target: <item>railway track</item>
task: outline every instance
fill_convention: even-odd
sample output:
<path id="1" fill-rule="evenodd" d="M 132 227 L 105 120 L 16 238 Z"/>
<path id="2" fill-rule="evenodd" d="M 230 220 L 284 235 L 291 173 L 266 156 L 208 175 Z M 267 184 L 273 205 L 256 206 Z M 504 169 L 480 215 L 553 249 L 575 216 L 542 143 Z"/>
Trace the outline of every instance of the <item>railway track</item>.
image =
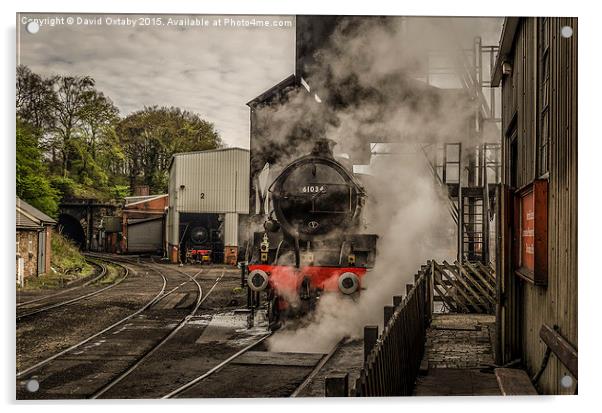
<path id="1" fill-rule="evenodd" d="M 203 380 L 212 375 L 220 371 L 227 365 L 240 356 L 254 347 L 261 343 L 271 335 L 271 333 L 268 333 L 252 343 L 245 347 L 211 369 L 205 373 L 191 380 L 185 384 L 170 392 L 163 396 L 162 399 L 169 399 L 179 395 L 191 388 Z"/>
<path id="2" fill-rule="evenodd" d="M 272 335 L 272 333 L 267 333 L 261 337 L 218 364 L 203 374 L 191 380 L 165 395 L 161 398 L 166 399 L 175 398 L 182 395 L 203 381 L 225 369 L 228 366 L 234 363 L 246 353 L 258 346 Z M 325 365 L 339 349 L 346 339 L 344 338 L 339 341 L 332 347 L 328 353 L 323 355 L 304 379 L 289 395 L 289 397 L 298 397 L 301 393 L 316 377 Z M 254 367 L 256 376 L 258 371 L 267 366 L 258 364 Z M 256 397 L 266 397 L 259 391 Z M 290 367 L 296 368 L 298 366 L 291 363 Z M 217 394 L 213 397 L 224 397 L 220 394 Z M 280 380 L 280 377 L 274 377 L 275 380 Z M 286 367 L 284 364 L 279 367 Z M 270 354 L 268 351 L 266 354 Z"/>
<path id="3" fill-rule="evenodd" d="M 160 274 L 163 280 L 162 286 L 159 292 L 155 296 L 136 311 L 124 317 L 112 324 L 59 352 L 54 354 L 31 366 L 19 372 L 17 372 L 16 377 L 18 380 L 48 364 L 54 360 L 80 347 L 105 333 L 122 324 L 141 313 L 163 297 L 167 284 L 167 278 L 162 274 Z M 115 261 L 112 262 L 123 267 L 125 271 L 124 279 L 128 275 L 130 270 L 125 266 Z"/>
<path id="4" fill-rule="evenodd" d="M 177 271 L 189 277 L 198 286 L 198 296 L 195 304 L 192 310 L 162 339 L 158 343 L 152 347 L 133 364 L 129 368 L 106 384 L 91 396 L 92 399 L 97 399 L 123 380 L 139 367 L 162 347 L 166 343 L 174 337 L 188 322 L 197 312 L 203 303 L 218 284 L 223 276 L 224 272 L 220 275 L 207 293 L 203 295 L 202 287 L 196 279 L 196 275 L 200 274 L 203 270 L 199 271 L 195 276 L 191 276 L 182 271 L 175 269 Z"/>
<path id="5" fill-rule="evenodd" d="M 145 284 L 145 302 L 135 301 L 140 307 L 106 327 L 92 333 L 67 348 L 52 355 L 17 373 L 17 398 L 128 398 L 231 397 L 232 387 L 243 397 L 289 396 L 297 397 L 312 381 L 340 346 L 340 341 L 328 354 L 304 353 L 271 353 L 263 343 L 271 334 L 261 330 L 248 331 L 244 328 L 221 323 L 219 315 L 237 313 L 226 309 L 228 283 L 238 283 L 238 277 L 224 277 L 224 272 L 186 272 L 174 267 L 153 262 L 103 256 L 98 258 L 120 265 L 133 274 L 125 285 L 129 290 L 120 290 L 110 294 L 119 303 L 119 295 Z M 24 386 L 29 379 L 36 379 L 41 384 L 39 394 L 26 393 Z M 252 358 L 274 357 L 279 360 L 276 364 L 252 362 Z M 214 333 L 225 327 L 232 335 L 215 339 Z M 302 365 L 287 361 L 289 356 L 303 361 Z M 92 309 L 100 308 L 101 301 L 95 300 Z M 218 307 L 206 306 L 207 302 L 221 303 Z M 153 284 L 149 284 L 149 272 L 153 274 Z M 153 292 L 147 287 L 158 285 Z M 214 300 L 207 301 L 210 296 L 216 296 Z M 178 294 L 168 299 L 176 290 Z"/>
<path id="6" fill-rule="evenodd" d="M 52 298 L 67 293 L 78 290 L 96 282 L 102 279 L 106 274 L 107 270 L 105 266 L 99 263 L 86 259 L 87 262 L 101 269 L 97 276 L 93 277 L 82 284 L 70 288 L 66 288 L 54 293 L 45 295 L 31 300 L 19 302 L 16 305 L 17 308 L 28 305 L 32 304 Z"/>
<path id="7" fill-rule="evenodd" d="M 126 369 L 117 371 L 116 375 L 98 389 L 98 387 L 84 397 L 98 398 L 122 381 L 141 366 L 166 343 L 173 339 L 176 335 L 198 311 L 201 306 L 222 279 L 224 272 L 220 275 L 205 294 L 201 285 L 195 278 L 205 271 L 202 269 L 193 275 L 188 274 L 176 268 L 157 268 L 157 264 L 152 262 L 153 266 L 142 263 L 136 263 L 126 259 L 120 259 L 118 265 L 122 265 L 127 268 L 123 263 L 140 266 L 155 272 L 161 276 L 163 281 L 161 290 L 139 309 L 105 328 L 89 336 L 66 349 L 59 352 L 22 371 L 17 373 L 17 379 L 24 379 L 51 363 L 51 372 L 55 365 L 54 361 L 60 358 L 70 359 L 67 363 L 71 362 L 80 355 L 85 358 L 86 351 L 74 351 L 95 339 L 102 341 L 109 339 L 122 331 L 117 328 L 135 317 L 152 308 L 161 301 L 187 284 L 194 284 L 197 295 L 192 310 L 179 320 L 169 332 L 150 348 L 138 355 L 134 361 Z M 173 285 L 174 277 L 169 277 L 167 269 L 186 277 L 186 281 Z M 173 319 L 163 321 L 164 325 L 172 323 Z M 109 258 L 97 256 L 100 260 Z M 110 262 L 117 263 L 115 259 Z M 168 286 L 168 281 L 173 284 Z M 103 363 L 102 359 L 97 362 Z"/>
<path id="8" fill-rule="evenodd" d="M 295 390 L 290 396 L 291 398 L 295 398 L 299 396 L 311 383 L 319 373 L 325 365 L 339 349 L 343 345 L 347 338 L 343 338 L 336 343 L 328 353 L 324 356 L 322 358 L 306 378 Z"/>
<path id="9" fill-rule="evenodd" d="M 117 286 L 127 278 L 129 273 L 125 270 L 124 276 L 118 280 L 103 288 L 61 301 L 27 311 L 27 309 L 20 314 L 15 315 L 17 322 L 21 321 L 22 319 L 54 309 L 66 306 L 84 299 L 100 294 Z M 107 274 L 107 268 L 105 264 L 99 263 L 102 269 L 101 274 L 93 280 L 90 280 L 89 283 L 102 279 Z M 32 300 L 38 302 L 51 297 L 61 295 L 61 292 L 50 296 L 43 297 L 38 300 Z M 78 287 L 75 287 L 68 292 L 71 292 L 80 289 L 83 285 Z"/>

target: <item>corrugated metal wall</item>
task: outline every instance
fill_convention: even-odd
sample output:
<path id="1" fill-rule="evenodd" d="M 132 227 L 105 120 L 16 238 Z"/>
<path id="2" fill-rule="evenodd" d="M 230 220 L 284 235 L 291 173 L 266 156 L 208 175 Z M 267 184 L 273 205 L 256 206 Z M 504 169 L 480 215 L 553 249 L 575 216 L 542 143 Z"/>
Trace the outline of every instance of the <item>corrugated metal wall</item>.
<path id="1" fill-rule="evenodd" d="M 176 189 L 176 169 L 172 163 L 169 173 L 168 193 L 169 197 L 169 203 L 167 215 L 167 242 L 173 246 L 177 246 L 179 243 L 179 223 L 175 206 L 175 197 L 177 196 Z"/>
<path id="2" fill-rule="evenodd" d="M 577 348 L 577 339 L 577 18 L 549 18 L 548 33 L 550 37 L 549 60 L 549 93 L 550 141 L 548 161 L 549 177 L 548 220 L 548 286 L 536 286 L 528 282 L 521 281 L 507 269 L 504 274 L 507 279 L 507 304 L 504 309 L 503 332 L 508 347 L 518 331 L 523 360 L 531 374 L 539 368 L 545 348 L 538 335 L 541 324 L 558 325 L 560 333 Z M 538 41 L 542 34 L 538 29 L 543 21 L 535 18 L 523 18 L 519 26 L 514 41 L 514 51 L 512 55 L 512 75 L 503 79 L 503 125 L 506 137 L 503 142 L 505 167 L 509 167 L 512 159 L 509 140 L 511 133 L 512 120 L 515 113 L 518 150 L 517 169 L 517 188 L 527 184 L 537 178 L 537 136 L 543 136 L 543 127 L 538 127 L 540 91 L 538 85 L 539 66 Z M 543 392 L 550 394 L 564 394 L 573 392 L 575 388 L 565 389 L 559 385 L 560 378 L 569 373 L 553 355 L 549 364 L 539 383 Z M 563 26 L 573 27 L 573 36 L 568 39 L 559 35 Z M 506 185 L 510 184 L 507 171 L 504 175 Z"/>
<path id="3" fill-rule="evenodd" d="M 224 221 L 224 237 L 223 241 L 225 246 L 238 246 L 238 224 L 239 226 L 238 214 L 234 213 L 226 213 Z"/>
<path id="4" fill-rule="evenodd" d="M 224 149 L 192 153 L 176 154 L 170 172 L 170 206 L 174 206 L 178 212 L 203 213 L 226 213 L 233 212 L 241 214 L 248 214 L 249 208 L 249 151 L 237 148 Z"/>
<path id="5" fill-rule="evenodd" d="M 142 222 L 134 223 L 128 225 L 127 234 L 127 245 L 128 253 L 147 252 L 155 252 L 162 249 L 163 245 L 163 219 L 154 219 Z"/>

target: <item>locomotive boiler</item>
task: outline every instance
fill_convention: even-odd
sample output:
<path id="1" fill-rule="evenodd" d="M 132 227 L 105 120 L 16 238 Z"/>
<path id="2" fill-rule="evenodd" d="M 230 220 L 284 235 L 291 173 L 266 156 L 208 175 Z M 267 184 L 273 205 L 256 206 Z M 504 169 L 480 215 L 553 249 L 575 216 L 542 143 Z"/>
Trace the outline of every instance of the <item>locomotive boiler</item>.
<path id="1" fill-rule="evenodd" d="M 263 295 L 268 300 L 268 317 L 272 328 L 277 328 L 284 318 L 306 314 L 314 308 L 323 293 L 336 293 L 354 297 L 360 292 L 367 269 L 374 265 L 377 235 L 362 233 L 362 209 L 367 194 L 350 169 L 334 158 L 329 141 L 322 140 L 317 142 L 311 153 L 288 164 L 275 179 L 268 190 L 271 195 L 272 209 L 263 230 L 254 233 L 252 255 L 247 268 L 247 283 L 249 290 L 249 306 L 257 308 Z"/>

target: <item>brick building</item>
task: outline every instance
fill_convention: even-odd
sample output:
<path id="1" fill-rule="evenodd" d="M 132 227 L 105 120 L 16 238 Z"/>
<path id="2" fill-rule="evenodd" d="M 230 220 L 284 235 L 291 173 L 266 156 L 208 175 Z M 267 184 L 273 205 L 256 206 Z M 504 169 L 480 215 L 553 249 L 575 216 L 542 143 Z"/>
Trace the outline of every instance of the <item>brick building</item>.
<path id="1" fill-rule="evenodd" d="M 156 253 L 164 250 L 165 233 L 165 219 L 169 199 L 167 194 L 161 194 L 159 195 L 143 195 L 128 197 L 125 198 L 125 205 L 122 210 L 121 229 L 122 236 L 121 241 L 121 251 L 125 253 Z"/>
<path id="2" fill-rule="evenodd" d="M 19 285 L 24 285 L 26 279 L 44 274 L 50 269 L 51 253 L 51 238 L 52 228 L 56 225 L 56 221 L 19 198 L 17 196 L 16 201 L 16 280 Z"/>

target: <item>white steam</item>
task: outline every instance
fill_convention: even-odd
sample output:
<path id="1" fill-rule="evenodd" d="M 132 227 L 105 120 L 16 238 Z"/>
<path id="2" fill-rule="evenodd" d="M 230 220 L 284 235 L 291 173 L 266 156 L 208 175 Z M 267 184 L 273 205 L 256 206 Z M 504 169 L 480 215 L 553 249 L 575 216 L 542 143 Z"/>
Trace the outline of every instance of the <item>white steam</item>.
<path id="1" fill-rule="evenodd" d="M 424 52 L 428 49 L 445 50 L 452 62 L 465 57 L 460 50 L 465 45 L 471 46 L 475 36 L 495 29 L 499 24 L 499 19 L 444 19 L 410 18 L 394 20 L 385 25 L 379 19 L 367 19 L 363 22 L 343 23 L 337 28 L 328 45 L 316 55 L 316 64 L 308 81 L 310 85 L 325 85 L 319 92 L 325 102 L 334 96 L 342 105 L 331 110 L 316 110 L 315 101 L 302 98 L 303 88 L 297 90 L 287 104 L 269 108 L 275 120 L 272 137 L 281 144 L 292 130 L 283 130 L 298 122 L 299 116 L 311 114 L 312 121 L 321 116 L 325 127 L 320 132 L 337 143 L 337 152 L 349 154 L 352 159 L 374 142 L 391 142 L 387 147 L 392 154 L 372 157 L 369 169 L 370 176 L 364 181 L 368 195 L 365 216 L 368 226 L 364 232 L 378 234 L 376 267 L 365 276 L 363 291 L 355 302 L 338 294 L 323 295 L 309 323 L 300 328 L 280 331 L 268 340 L 272 351 L 291 351 L 324 352 L 344 336 L 361 338 L 364 325 L 383 324 L 383 305 L 392 304 L 392 296 L 405 294 L 405 284 L 411 283 L 420 266 L 430 259 L 454 259 L 456 247 L 454 225 L 446 206 L 446 196 L 437 185 L 420 146 L 429 143 L 459 142 L 479 144 L 470 133 L 471 121 L 478 110 L 472 95 L 441 90 L 417 80 L 416 73 L 424 70 Z M 484 136 L 482 141 L 494 141 L 499 137 Z"/>
<path id="2" fill-rule="evenodd" d="M 364 325 L 377 324 L 382 327 L 383 305 L 392 304 L 392 297 L 404 293 L 406 283 L 413 283 L 413 275 L 428 258 L 453 258 L 453 248 L 455 244 L 451 221 L 422 157 L 418 152 L 413 156 L 387 156 L 373 164 L 374 179 L 368 190 L 371 197 L 378 200 L 378 204 L 367 210 L 367 218 L 371 224 L 368 229 L 380 234 L 376 267 L 365 276 L 364 290 L 356 302 L 339 294 L 323 295 L 310 323 L 300 329 L 279 331 L 269 342 L 272 351 L 292 351 L 323 352 L 343 337 L 361 337 Z M 438 251 L 439 257 L 433 257 L 434 251 Z M 434 239 L 433 234 L 439 234 L 440 238 Z"/>

